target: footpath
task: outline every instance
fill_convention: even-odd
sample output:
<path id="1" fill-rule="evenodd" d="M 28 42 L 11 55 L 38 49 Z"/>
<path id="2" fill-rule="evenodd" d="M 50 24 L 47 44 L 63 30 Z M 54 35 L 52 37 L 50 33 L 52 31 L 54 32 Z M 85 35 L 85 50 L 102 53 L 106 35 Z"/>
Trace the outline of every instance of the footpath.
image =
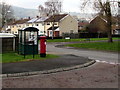
<path id="1" fill-rule="evenodd" d="M 45 74 L 54 73 L 58 72 L 67 71 L 80 68 L 86 67 L 96 62 L 94 61 L 96 60 L 89 59 L 85 57 L 82 57 L 69 54 L 65 54 L 67 55 L 62 55 L 58 58 L 52 59 L 41 60 L 37 60 L 26 62 L 9 63 L 3 63 L 2 66 L 2 73 L 3 75 L 1 76 L 6 77 L 13 77 L 26 76 L 30 75 Z"/>

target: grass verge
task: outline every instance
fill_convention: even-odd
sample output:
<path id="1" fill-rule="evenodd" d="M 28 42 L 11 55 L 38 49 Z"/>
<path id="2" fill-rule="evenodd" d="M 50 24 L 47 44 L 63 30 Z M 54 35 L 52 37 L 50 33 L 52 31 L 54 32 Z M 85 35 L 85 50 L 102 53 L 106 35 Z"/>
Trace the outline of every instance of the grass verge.
<path id="1" fill-rule="evenodd" d="M 6 63 L 19 62 L 24 61 L 37 60 L 43 60 L 47 59 L 56 58 L 60 56 L 49 54 L 47 54 L 45 58 L 40 57 L 40 55 L 35 55 L 34 59 L 33 60 L 33 55 L 26 55 L 25 60 L 23 55 L 20 55 L 16 53 L 3 53 L 2 56 L 2 62 L 0 62 L 1 63 Z"/>
<path id="2" fill-rule="evenodd" d="M 120 52 L 120 45 L 119 47 L 120 42 L 115 42 L 111 43 L 105 42 L 93 42 L 89 43 L 85 43 L 71 44 L 65 46 L 80 48 L 94 50 L 98 50 L 111 51 Z"/>
<path id="3" fill-rule="evenodd" d="M 47 42 L 76 42 L 83 41 L 87 41 L 86 38 L 82 38 L 78 39 L 55 39 L 51 40 L 53 39 L 48 39 Z M 97 41 L 104 40 L 108 40 L 108 38 L 90 38 L 90 41 Z M 120 38 L 116 38 L 118 37 L 114 38 L 113 39 L 113 40 L 117 40 L 120 39 Z"/>

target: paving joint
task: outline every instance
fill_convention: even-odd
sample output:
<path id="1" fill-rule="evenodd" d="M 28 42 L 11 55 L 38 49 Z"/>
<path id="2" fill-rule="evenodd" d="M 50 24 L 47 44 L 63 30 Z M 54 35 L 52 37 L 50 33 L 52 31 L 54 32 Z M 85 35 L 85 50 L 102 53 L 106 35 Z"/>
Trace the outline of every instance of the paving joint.
<path id="1" fill-rule="evenodd" d="M 8 74 L 4 74 L 0 75 L 0 77 L 4 78 L 13 77 L 18 77 L 29 76 L 33 75 L 46 74 L 56 73 L 59 72 L 68 71 L 81 68 L 87 67 L 95 63 L 96 61 L 97 60 L 93 60 L 89 62 L 81 65 L 77 65 L 70 67 L 59 68 L 50 70 L 39 71 L 27 72 L 20 73 Z"/>

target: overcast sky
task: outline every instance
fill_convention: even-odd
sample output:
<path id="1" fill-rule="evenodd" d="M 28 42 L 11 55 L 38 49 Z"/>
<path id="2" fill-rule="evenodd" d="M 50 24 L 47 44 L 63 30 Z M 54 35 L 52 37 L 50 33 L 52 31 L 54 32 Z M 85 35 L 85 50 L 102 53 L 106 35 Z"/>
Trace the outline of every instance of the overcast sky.
<path id="1" fill-rule="evenodd" d="M 42 4 L 43 5 L 46 0 L 3 0 L 5 1 L 12 5 L 21 7 L 26 8 L 31 8 L 29 9 L 33 8 L 31 9 L 37 9 L 40 4 Z M 81 1 L 83 0 L 62 0 L 63 4 L 63 11 L 68 12 L 81 12 L 79 6 L 80 8 Z M 87 12 L 91 12 L 91 10 L 87 10 Z"/>

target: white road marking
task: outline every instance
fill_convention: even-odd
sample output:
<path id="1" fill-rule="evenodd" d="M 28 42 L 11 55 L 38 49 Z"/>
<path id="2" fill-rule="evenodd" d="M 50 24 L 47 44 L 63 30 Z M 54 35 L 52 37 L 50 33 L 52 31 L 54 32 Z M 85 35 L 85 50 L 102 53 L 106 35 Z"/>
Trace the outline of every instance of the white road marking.
<path id="1" fill-rule="evenodd" d="M 106 63 L 116 65 L 120 64 L 120 63 L 117 62 L 113 63 L 115 62 L 110 62 L 104 61 L 96 60 L 96 62 Z"/>

